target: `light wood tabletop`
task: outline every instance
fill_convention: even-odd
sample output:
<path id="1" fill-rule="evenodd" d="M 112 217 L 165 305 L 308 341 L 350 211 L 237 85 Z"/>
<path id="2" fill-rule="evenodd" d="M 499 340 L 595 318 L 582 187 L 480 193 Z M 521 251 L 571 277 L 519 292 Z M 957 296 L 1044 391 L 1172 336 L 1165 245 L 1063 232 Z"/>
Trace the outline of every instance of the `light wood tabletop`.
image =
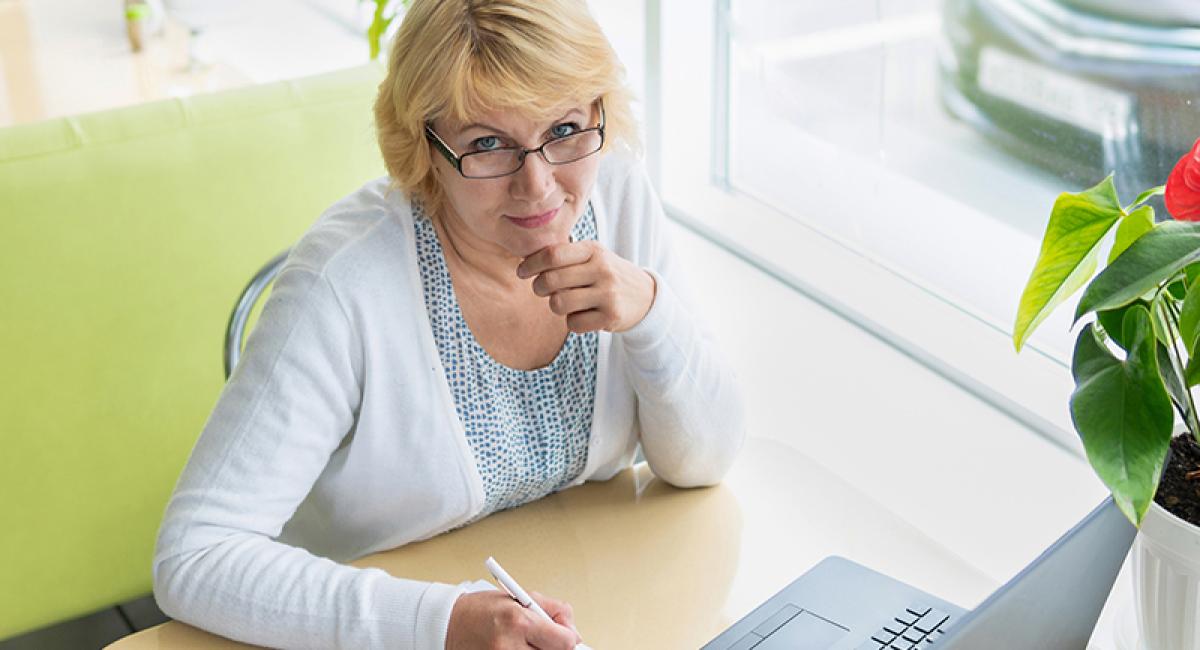
<path id="1" fill-rule="evenodd" d="M 645 463 L 628 469 L 607 482 L 585 484 L 432 539 L 359 559 L 353 565 L 377 567 L 406 578 L 455 583 L 489 578 L 482 562 L 491 554 L 525 587 L 571 602 L 583 639 L 595 649 L 698 648 L 827 555 L 842 555 L 969 608 L 995 588 L 995 582 L 797 450 L 778 442 L 751 438 L 724 483 L 711 488 L 676 489 L 655 478 Z M 126 637 L 109 647 L 119 650 L 246 647 L 175 621 Z"/>

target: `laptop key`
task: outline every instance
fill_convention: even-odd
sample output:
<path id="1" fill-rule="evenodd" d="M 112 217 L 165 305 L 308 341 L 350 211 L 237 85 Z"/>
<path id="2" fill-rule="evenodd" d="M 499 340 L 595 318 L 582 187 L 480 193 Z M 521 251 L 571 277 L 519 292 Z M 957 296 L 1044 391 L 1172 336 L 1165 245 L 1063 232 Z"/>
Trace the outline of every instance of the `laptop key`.
<path id="1" fill-rule="evenodd" d="M 914 628 L 924 633 L 929 633 L 936 629 L 949 618 L 949 615 L 937 609 L 932 609 L 920 618 L 921 619 L 914 624 Z"/>
<path id="2" fill-rule="evenodd" d="M 894 619 L 901 624 L 906 626 L 910 626 L 921 617 L 906 610 L 904 613 Z"/>
<path id="3" fill-rule="evenodd" d="M 883 650 L 886 648 L 886 644 L 882 644 L 872 638 L 865 641 L 855 648 L 855 650 Z"/>
<path id="4" fill-rule="evenodd" d="M 907 612 L 919 618 L 919 617 L 923 616 L 930 611 L 930 608 L 924 607 L 910 607 L 905 609 Z"/>
<path id="5" fill-rule="evenodd" d="M 871 639 L 882 645 L 887 645 L 898 636 L 898 635 L 885 629 L 882 629 L 872 635 Z"/>

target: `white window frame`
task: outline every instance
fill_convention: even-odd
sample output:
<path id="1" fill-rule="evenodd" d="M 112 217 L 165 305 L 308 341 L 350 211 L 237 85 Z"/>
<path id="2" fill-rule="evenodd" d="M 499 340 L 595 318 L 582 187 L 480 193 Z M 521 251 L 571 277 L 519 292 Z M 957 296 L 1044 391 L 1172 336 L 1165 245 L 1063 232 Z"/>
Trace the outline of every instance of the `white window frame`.
<path id="1" fill-rule="evenodd" d="M 668 216 L 822 305 L 1058 445 L 1082 457 L 1082 448 L 1071 424 L 1067 404 L 1073 386 L 1066 357 L 1039 349 L 1037 336 L 1020 355 L 1015 352 L 1007 328 L 964 310 L 855 249 L 852 245 L 729 187 L 723 162 L 728 160 L 729 146 L 721 120 L 728 120 L 727 83 L 730 62 L 725 30 L 729 28 L 730 0 L 645 0 L 645 141 L 648 167 L 659 188 Z M 878 390 L 900 390 L 904 387 L 879 386 Z"/>

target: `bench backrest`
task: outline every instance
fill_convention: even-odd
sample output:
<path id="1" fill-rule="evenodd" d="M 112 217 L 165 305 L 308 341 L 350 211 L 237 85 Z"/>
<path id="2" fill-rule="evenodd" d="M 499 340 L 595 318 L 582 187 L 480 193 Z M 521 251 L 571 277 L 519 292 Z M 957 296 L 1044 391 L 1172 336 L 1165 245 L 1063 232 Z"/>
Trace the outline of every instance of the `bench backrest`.
<path id="1" fill-rule="evenodd" d="M 333 74 L 0 129 L 0 639 L 149 593 L 152 550 L 165 502 L 222 385 L 222 337 L 237 292 L 266 260 L 291 244 L 334 201 L 384 172 L 373 133 L 371 102 L 383 72 L 374 65 Z"/>

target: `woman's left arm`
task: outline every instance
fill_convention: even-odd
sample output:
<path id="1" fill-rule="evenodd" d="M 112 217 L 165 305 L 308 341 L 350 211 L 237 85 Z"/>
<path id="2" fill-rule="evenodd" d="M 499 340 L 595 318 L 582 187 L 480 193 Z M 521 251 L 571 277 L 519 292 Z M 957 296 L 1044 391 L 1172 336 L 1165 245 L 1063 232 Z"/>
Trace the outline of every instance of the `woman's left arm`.
<path id="1" fill-rule="evenodd" d="M 641 165 L 632 167 L 621 205 L 614 206 L 620 219 L 636 214 L 642 222 L 639 231 L 650 260 L 642 264 L 655 280 L 655 295 L 650 309 L 636 325 L 615 335 L 624 347 L 630 371 L 629 376 L 637 395 L 642 449 L 654 474 L 675 485 L 685 487 L 714 484 L 720 480 L 732 464 L 745 436 L 744 406 L 734 371 L 723 357 L 716 342 L 696 312 L 688 281 L 675 251 L 662 205 Z"/>
<path id="2" fill-rule="evenodd" d="M 686 282 L 670 240 L 668 225 L 660 203 L 640 165 L 634 165 L 619 189 L 616 204 L 606 206 L 612 218 L 626 220 L 617 244 L 635 260 L 628 260 L 594 242 L 578 242 L 546 248 L 526 259 L 517 272 L 523 277 L 534 277 L 533 291 L 549 299 L 550 309 L 566 317 L 572 331 L 608 330 L 624 349 L 630 379 L 637 396 L 642 448 L 653 473 L 676 486 L 687 487 L 715 484 L 728 471 L 744 438 L 744 408 L 734 373 L 722 357 L 712 337 L 695 314 Z"/>

